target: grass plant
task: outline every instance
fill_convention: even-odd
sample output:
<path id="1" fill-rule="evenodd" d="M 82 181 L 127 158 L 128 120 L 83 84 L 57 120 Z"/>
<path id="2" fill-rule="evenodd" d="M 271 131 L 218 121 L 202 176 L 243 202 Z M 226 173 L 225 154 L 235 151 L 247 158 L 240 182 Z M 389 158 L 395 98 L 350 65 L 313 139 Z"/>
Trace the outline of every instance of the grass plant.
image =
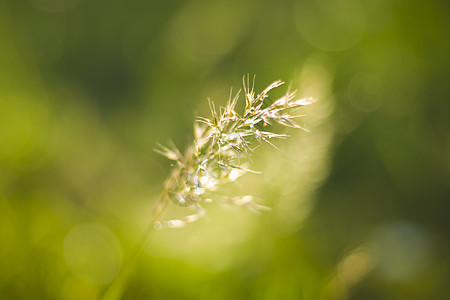
<path id="1" fill-rule="evenodd" d="M 160 145 L 155 151 L 174 162 L 173 170 L 164 184 L 160 198 L 154 210 L 151 223 L 143 235 L 135 252 L 116 278 L 107 288 L 103 294 L 102 299 L 120 299 L 130 272 L 139 255 L 148 243 L 154 228 L 180 228 L 198 220 L 207 213 L 201 204 L 215 201 L 231 205 L 244 207 L 254 212 L 270 209 L 255 202 L 253 196 L 247 195 L 228 196 L 218 192 L 218 187 L 234 181 L 247 172 L 256 172 L 248 168 L 253 152 L 264 142 L 276 148 L 271 140 L 288 138 L 286 134 L 274 132 L 275 124 L 279 124 L 286 127 L 301 128 L 293 119 L 303 116 L 294 113 L 299 109 L 314 102 L 312 98 L 296 99 L 295 92 L 286 92 L 282 97 L 270 102 L 268 95 L 271 90 L 285 84 L 279 80 L 273 82 L 257 95 L 254 89 L 254 77 L 251 83 L 248 75 L 243 78 L 243 88 L 233 97 L 231 91 L 228 101 L 224 107 L 217 109 L 213 102 L 209 101 L 211 116 L 207 118 L 199 116 L 194 124 L 194 141 L 183 153 L 174 145 L 166 146 Z M 161 219 L 162 214 L 170 200 L 177 205 L 191 209 L 194 212 L 181 218 L 165 221 Z M 236 106 L 243 90 L 245 105 L 242 111 L 238 112 Z"/>

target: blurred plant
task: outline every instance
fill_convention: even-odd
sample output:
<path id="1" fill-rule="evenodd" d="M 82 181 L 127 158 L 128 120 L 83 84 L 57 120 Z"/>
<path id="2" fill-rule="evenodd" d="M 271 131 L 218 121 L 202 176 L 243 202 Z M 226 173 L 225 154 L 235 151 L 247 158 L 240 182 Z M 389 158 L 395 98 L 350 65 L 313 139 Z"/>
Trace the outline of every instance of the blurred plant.
<path id="1" fill-rule="evenodd" d="M 130 272 L 139 255 L 149 241 L 154 228 L 168 227 L 173 228 L 179 228 L 197 220 L 206 214 L 201 202 L 219 201 L 223 203 L 244 207 L 254 212 L 269 209 L 254 202 L 251 195 L 237 196 L 226 196 L 216 192 L 218 187 L 226 183 L 231 182 L 247 172 L 255 172 L 247 168 L 247 161 L 251 159 L 252 153 L 263 141 L 276 148 L 270 139 L 275 138 L 286 138 L 287 134 L 280 134 L 269 131 L 267 126 L 276 123 L 289 127 L 302 128 L 292 120 L 301 116 L 289 113 L 313 102 L 312 98 L 300 99 L 295 99 L 295 92 L 288 92 L 283 96 L 269 104 L 267 102 L 268 94 L 271 90 L 284 84 L 280 79 L 272 83 L 259 94 L 254 93 L 254 78 L 251 88 L 248 75 L 243 81 L 243 88 L 245 95 L 245 107 L 240 115 L 236 110 L 236 105 L 240 95 L 240 90 L 233 99 L 231 94 L 226 106 L 217 111 L 214 103 L 210 101 L 211 119 L 199 117 L 194 124 L 194 141 L 183 154 L 173 143 L 169 148 L 161 145 L 155 151 L 175 162 L 175 166 L 170 176 L 165 182 L 160 199 L 153 214 L 152 222 L 143 235 L 134 253 L 115 279 L 106 289 L 102 295 L 102 299 L 120 299 Z M 176 205 L 193 209 L 195 213 L 182 218 L 165 221 L 159 219 L 170 198 Z"/>
<path id="2" fill-rule="evenodd" d="M 167 147 L 160 145 L 155 151 L 176 163 L 172 173 L 165 183 L 161 199 L 156 209 L 155 216 L 159 216 L 169 198 L 177 205 L 191 208 L 196 212 L 183 218 L 166 221 L 155 220 L 155 226 L 159 227 L 166 226 L 172 228 L 184 227 L 187 223 L 194 222 L 206 214 L 201 204 L 203 202 L 219 201 L 223 203 L 244 207 L 255 212 L 269 208 L 255 203 L 253 197 L 249 195 L 231 197 L 216 193 L 218 186 L 235 180 L 246 172 L 255 172 L 247 168 L 247 161 L 251 159 L 252 153 L 263 141 L 277 148 L 269 140 L 275 138 L 286 138 L 287 134 L 279 134 L 269 131 L 267 126 L 276 123 L 289 127 L 302 128 L 292 120 L 299 116 L 290 114 L 290 112 L 311 103 L 313 99 L 295 99 L 295 92 L 287 92 L 284 96 L 267 105 L 268 92 L 284 83 L 278 80 L 270 84 L 259 94 L 254 93 L 254 79 L 251 89 L 248 75 L 246 83 L 244 78 L 245 107 L 240 115 L 236 110 L 236 105 L 240 95 L 240 90 L 233 99 L 231 94 L 226 106 L 217 111 L 213 102 L 209 102 L 211 114 L 210 118 L 199 117 L 194 124 L 194 141 L 183 154 L 173 145 Z"/>

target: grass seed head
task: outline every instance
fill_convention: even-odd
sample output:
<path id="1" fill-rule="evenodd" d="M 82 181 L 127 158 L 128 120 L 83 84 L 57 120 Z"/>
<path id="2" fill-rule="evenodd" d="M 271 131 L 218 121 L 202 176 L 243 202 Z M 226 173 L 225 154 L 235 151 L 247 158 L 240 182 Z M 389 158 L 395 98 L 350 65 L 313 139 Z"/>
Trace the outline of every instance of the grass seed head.
<path id="1" fill-rule="evenodd" d="M 155 151 L 176 163 L 170 176 L 166 181 L 163 193 L 177 205 L 191 207 L 196 213 L 177 220 L 171 220 L 166 222 L 158 221 L 157 226 L 160 227 L 164 225 L 171 228 L 179 228 L 202 217 L 206 213 L 200 204 L 204 202 L 218 201 L 227 204 L 244 207 L 255 212 L 268 209 L 254 202 L 254 198 L 250 195 L 229 197 L 215 193 L 218 186 L 236 180 L 247 172 L 255 172 L 247 169 L 247 161 L 251 161 L 251 157 L 258 144 L 265 142 L 275 147 L 270 140 L 275 139 L 286 138 L 287 135 L 272 132 L 273 127 L 269 126 L 275 122 L 285 127 L 301 128 L 293 119 L 300 116 L 292 114 L 295 110 L 314 102 L 312 98 L 300 99 L 295 99 L 295 92 L 290 92 L 269 104 L 267 100 L 270 91 L 284 84 L 280 79 L 268 85 L 260 94 L 255 94 L 254 87 L 254 78 L 250 89 L 249 77 L 243 79 L 244 85 L 245 108 L 240 114 L 236 110 L 236 105 L 240 94 L 240 90 L 233 99 L 231 94 L 226 106 L 217 110 L 213 102 L 209 100 L 211 118 L 198 117 L 194 125 L 194 141 L 183 154 L 178 148 L 173 145 L 167 147 L 160 145 Z"/>

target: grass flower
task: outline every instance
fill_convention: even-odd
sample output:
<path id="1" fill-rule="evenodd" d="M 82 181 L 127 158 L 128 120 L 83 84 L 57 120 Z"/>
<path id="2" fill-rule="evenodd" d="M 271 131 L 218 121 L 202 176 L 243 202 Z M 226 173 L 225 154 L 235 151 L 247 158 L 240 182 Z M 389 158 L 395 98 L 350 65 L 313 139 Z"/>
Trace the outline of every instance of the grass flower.
<path id="1" fill-rule="evenodd" d="M 217 110 L 213 102 L 209 102 L 211 113 L 210 118 L 199 117 L 194 124 L 194 141 L 183 153 L 173 144 L 168 147 L 161 145 L 154 150 L 174 162 L 174 167 L 170 176 L 165 182 L 161 197 L 155 209 L 151 223 L 144 233 L 136 249 L 127 262 L 121 269 L 117 277 L 105 288 L 100 298 L 104 300 L 121 299 L 132 269 L 140 254 L 149 242 L 154 228 L 168 227 L 173 228 L 180 228 L 199 219 L 205 215 L 205 211 L 202 206 L 203 203 L 215 201 L 243 207 L 255 212 L 268 208 L 256 203 L 251 195 L 233 196 L 227 196 L 220 193 L 217 188 L 222 185 L 234 181 L 247 172 L 256 172 L 251 170 L 247 166 L 255 149 L 262 143 L 267 143 L 275 147 L 271 139 L 287 138 L 287 135 L 273 132 L 272 124 L 277 123 L 287 127 L 302 128 L 293 121 L 298 115 L 292 113 L 303 106 L 311 104 L 313 99 L 295 99 L 295 92 L 288 92 L 280 98 L 274 101 L 269 101 L 268 94 L 271 90 L 282 85 L 282 81 L 276 81 L 269 85 L 259 94 L 254 93 L 254 79 L 251 90 L 248 75 L 246 83 L 244 79 L 245 106 L 242 112 L 238 113 L 236 107 L 241 91 L 237 93 L 234 98 L 230 98 L 225 106 Z M 161 215 L 169 200 L 179 206 L 190 208 L 195 212 L 180 219 L 161 221 Z"/>
<path id="2" fill-rule="evenodd" d="M 183 153 L 173 144 L 168 147 L 160 145 L 155 151 L 176 163 L 171 174 L 165 183 L 161 199 L 156 209 L 154 218 L 156 227 L 180 228 L 206 215 L 201 203 L 216 201 L 243 207 L 256 212 L 267 208 L 254 202 L 253 196 L 248 195 L 229 197 L 216 192 L 218 187 L 226 183 L 234 181 L 247 172 L 256 172 L 248 169 L 248 163 L 251 159 L 253 151 L 262 143 L 267 143 L 275 147 L 271 140 L 275 139 L 286 138 L 285 134 L 276 133 L 271 131 L 275 123 L 288 127 L 301 128 L 294 120 L 298 115 L 292 113 L 303 106 L 311 104 L 313 99 L 295 99 L 295 92 L 288 92 L 280 98 L 269 103 L 268 95 L 271 90 L 285 84 L 278 80 L 270 84 L 261 93 L 256 94 L 254 90 L 254 79 L 251 89 L 248 76 L 247 81 L 243 80 L 245 104 L 242 112 L 237 112 L 236 105 L 240 97 L 240 90 L 234 98 L 230 97 L 225 107 L 217 109 L 213 102 L 209 102 L 211 114 L 209 118 L 199 117 L 194 124 L 194 141 Z M 159 220 L 159 216 L 169 199 L 177 205 L 193 209 L 194 213 L 180 219 L 165 221 Z"/>

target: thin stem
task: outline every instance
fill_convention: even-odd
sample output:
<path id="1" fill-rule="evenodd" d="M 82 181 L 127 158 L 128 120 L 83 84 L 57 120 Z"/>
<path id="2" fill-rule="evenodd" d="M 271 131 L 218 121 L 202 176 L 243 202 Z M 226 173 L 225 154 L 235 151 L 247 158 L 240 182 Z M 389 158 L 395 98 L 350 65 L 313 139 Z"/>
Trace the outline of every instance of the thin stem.
<path id="1" fill-rule="evenodd" d="M 162 213 L 166 206 L 168 197 L 168 193 L 167 189 L 164 189 L 159 202 L 155 208 L 153 212 L 152 220 L 144 232 L 135 250 L 128 260 L 123 266 L 120 270 L 118 274 L 114 279 L 105 289 L 100 296 L 99 299 L 106 300 L 117 300 L 122 298 L 127 282 L 136 263 L 138 259 L 149 243 L 153 235 L 152 234 L 154 231 L 154 225 L 160 218 Z"/>

